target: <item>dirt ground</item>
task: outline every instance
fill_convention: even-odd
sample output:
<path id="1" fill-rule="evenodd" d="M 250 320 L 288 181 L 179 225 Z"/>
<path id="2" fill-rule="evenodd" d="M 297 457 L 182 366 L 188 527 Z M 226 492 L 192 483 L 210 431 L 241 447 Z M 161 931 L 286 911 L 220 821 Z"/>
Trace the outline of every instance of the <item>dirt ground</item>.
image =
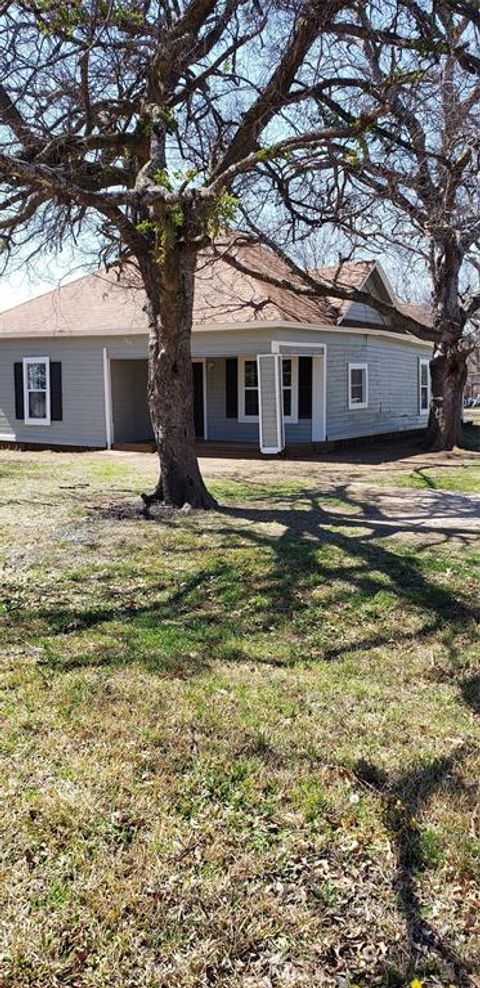
<path id="1" fill-rule="evenodd" d="M 461 451 L 455 451 L 442 454 L 419 452 L 418 448 L 397 443 L 347 449 L 304 460 L 274 459 L 246 459 L 205 457 L 200 460 L 202 472 L 207 479 L 225 478 L 229 480 L 255 483 L 268 481 L 273 483 L 290 478 L 305 478 L 325 491 L 332 492 L 361 509 L 363 517 L 380 529 L 438 531 L 467 537 L 480 533 L 480 492 L 466 494 L 435 490 L 399 489 L 395 484 L 395 475 L 432 468 L 451 470 L 459 467 L 480 465 L 480 454 Z M 127 458 L 130 466 L 135 465 L 143 471 L 155 464 L 155 454 L 113 451 L 97 454 L 101 457 Z M 339 509 L 334 507 L 330 510 L 338 519 Z"/>
<path id="2" fill-rule="evenodd" d="M 444 453 L 427 453 L 419 451 L 418 447 L 400 443 L 383 443 L 334 451 L 301 460 L 283 458 L 243 459 L 208 456 L 200 458 L 202 472 L 208 477 L 226 476 L 230 478 L 237 475 L 245 479 L 278 479 L 285 476 L 308 476 L 322 481 L 335 483 L 347 480 L 374 480 L 379 471 L 386 473 L 432 467 L 450 467 L 480 464 L 480 453 L 456 450 Z M 130 464 L 137 464 L 141 467 L 155 460 L 155 453 L 115 451 L 98 453 L 99 457 L 127 458 Z"/>

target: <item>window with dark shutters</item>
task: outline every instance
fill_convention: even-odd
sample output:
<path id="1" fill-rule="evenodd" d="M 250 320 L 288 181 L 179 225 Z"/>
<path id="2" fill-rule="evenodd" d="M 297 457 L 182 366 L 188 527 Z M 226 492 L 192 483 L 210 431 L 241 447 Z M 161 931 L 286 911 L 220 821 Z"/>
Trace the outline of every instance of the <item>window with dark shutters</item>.
<path id="1" fill-rule="evenodd" d="M 238 418 L 238 362 L 237 358 L 227 358 L 225 362 L 225 405 L 227 418 Z"/>
<path id="2" fill-rule="evenodd" d="M 61 362 L 51 362 L 50 367 L 50 390 L 51 412 L 51 421 L 62 421 L 63 417 L 62 382 L 62 367 Z"/>
<path id="3" fill-rule="evenodd" d="M 312 358 L 307 356 L 299 356 L 298 383 L 298 415 L 299 419 L 312 419 Z"/>
<path id="4" fill-rule="evenodd" d="M 30 380 L 32 373 L 38 377 L 38 370 L 30 371 L 31 366 L 38 367 L 34 358 L 24 358 L 24 361 L 14 362 L 15 415 L 15 419 L 30 422 L 31 416 L 40 423 L 45 419 L 44 424 L 48 424 L 52 421 L 63 421 L 62 374 L 62 363 L 58 362 L 49 362 L 49 376 L 45 372 L 44 390 L 35 391 L 40 385 Z M 40 369 L 47 365 L 48 358 L 38 358 L 38 365 Z M 27 389 L 28 405 L 27 416 L 25 406 L 25 388 Z M 48 415 L 48 396 L 50 407 L 50 415 Z M 41 411 L 39 412 L 39 400 L 41 405 Z M 32 409 L 35 406 L 36 415 Z M 33 401 L 32 408 L 29 407 Z"/>
<path id="5" fill-rule="evenodd" d="M 14 362 L 14 377 L 15 399 L 15 418 L 18 420 L 24 420 L 24 394 L 23 371 L 23 362 Z"/>

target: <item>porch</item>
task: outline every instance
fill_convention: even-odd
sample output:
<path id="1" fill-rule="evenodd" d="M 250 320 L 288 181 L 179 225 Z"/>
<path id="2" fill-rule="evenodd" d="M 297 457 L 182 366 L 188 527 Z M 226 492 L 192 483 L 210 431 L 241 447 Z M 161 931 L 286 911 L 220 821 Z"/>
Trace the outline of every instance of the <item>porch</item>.
<path id="1" fill-rule="evenodd" d="M 310 345 L 271 342 L 271 353 L 198 357 L 193 358 L 194 418 L 196 436 L 200 455 L 232 456 L 275 455 L 287 449 L 289 454 L 312 455 L 317 444 L 326 442 L 326 363 L 325 344 Z M 151 449 L 154 442 L 147 401 L 147 359 L 141 358 L 105 357 L 105 397 L 107 428 L 107 446 L 118 449 Z"/>
<path id="2" fill-rule="evenodd" d="M 208 440 L 196 440 L 195 449 L 198 457 L 224 459 L 261 459 L 276 458 L 280 455 L 290 460 L 300 460 L 309 459 L 313 456 L 319 455 L 336 447 L 337 443 L 294 443 L 286 446 L 280 454 L 266 454 L 262 453 L 258 444 L 254 443 L 247 444 L 235 442 L 225 443 Z M 116 451 L 146 453 L 154 453 L 156 448 L 154 442 L 149 442 L 114 443 L 111 448 Z"/>

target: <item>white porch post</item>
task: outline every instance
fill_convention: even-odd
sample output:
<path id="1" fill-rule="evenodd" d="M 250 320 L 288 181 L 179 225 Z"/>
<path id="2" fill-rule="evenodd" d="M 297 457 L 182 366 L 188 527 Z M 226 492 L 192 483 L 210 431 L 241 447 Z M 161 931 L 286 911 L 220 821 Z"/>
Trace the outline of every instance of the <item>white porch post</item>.
<path id="1" fill-rule="evenodd" d="M 312 356 L 312 442 L 321 442 L 325 441 L 326 433 L 326 355 L 325 352 L 320 356 Z"/>
<path id="2" fill-rule="evenodd" d="M 113 442 L 113 423 L 112 408 L 111 385 L 110 360 L 108 354 L 108 348 L 104 345 L 103 352 L 103 369 L 104 391 L 104 408 L 105 418 L 106 440 L 106 446 L 108 450 L 111 450 Z"/>
<path id="3" fill-rule="evenodd" d="M 273 340 L 271 345 L 273 354 L 298 357 L 303 356 L 312 357 L 312 442 L 324 442 L 326 438 L 326 407 L 327 385 L 327 346 L 323 343 L 304 343 L 289 341 L 277 341 Z"/>
<path id="4" fill-rule="evenodd" d="M 282 357 L 278 354 L 271 353 L 257 356 L 259 411 L 259 431 L 260 451 L 265 454 L 273 454 L 281 452 L 285 446 L 285 435 L 282 396 Z"/>

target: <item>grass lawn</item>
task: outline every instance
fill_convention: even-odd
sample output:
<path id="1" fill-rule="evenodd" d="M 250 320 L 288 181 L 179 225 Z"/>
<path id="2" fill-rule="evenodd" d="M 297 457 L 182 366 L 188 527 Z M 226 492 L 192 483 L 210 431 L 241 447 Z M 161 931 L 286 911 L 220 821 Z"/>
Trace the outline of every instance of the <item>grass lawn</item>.
<path id="1" fill-rule="evenodd" d="M 438 467 L 418 467 L 411 471 L 394 475 L 391 479 L 397 486 L 416 489 L 444 490 L 459 493 L 480 493 L 480 464 L 471 465 L 465 464 L 451 467 L 445 465 Z"/>
<path id="2" fill-rule="evenodd" d="M 234 469 L 209 485 L 226 506 L 220 512 L 142 520 L 132 510 L 134 496 L 154 483 L 153 457 L 141 465 L 97 455 L 2 452 L 0 456 L 1 824 L 0 981 L 2 988 L 198 988 L 259 988 L 383 986 L 478 986 L 480 982 L 480 842 L 479 777 L 480 651 L 478 635 L 479 543 L 432 534 L 382 532 L 362 516 L 362 508 L 307 476 L 251 483 Z M 448 490 L 472 490 L 464 476 L 453 469 Z M 338 520 L 323 511 L 340 506 Z"/>

